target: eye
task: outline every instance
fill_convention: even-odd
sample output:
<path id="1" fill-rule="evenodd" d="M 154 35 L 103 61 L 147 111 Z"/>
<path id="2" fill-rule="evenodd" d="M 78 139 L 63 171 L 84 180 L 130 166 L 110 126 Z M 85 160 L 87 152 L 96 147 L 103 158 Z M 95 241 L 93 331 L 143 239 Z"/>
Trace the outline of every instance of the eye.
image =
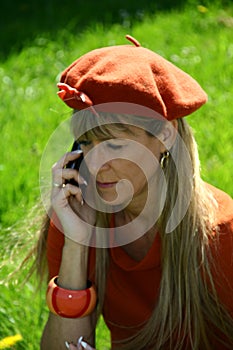
<path id="1" fill-rule="evenodd" d="M 120 149 L 124 146 L 115 144 L 109 143 L 107 143 L 107 147 L 112 149 L 115 150 Z"/>
<path id="2" fill-rule="evenodd" d="M 125 145 L 123 140 L 119 139 L 114 139 L 110 141 L 109 141 L 106 143 L 108 148 L 115 150 L 117 150 L 122 149 Z"/>
<path id="3" fill-rule="evenodd" d="M 85 147 L 89 146 L 89 144 L 90 146 L 92 142 L 88 140 L 79 140 L 79 145 Z"/>

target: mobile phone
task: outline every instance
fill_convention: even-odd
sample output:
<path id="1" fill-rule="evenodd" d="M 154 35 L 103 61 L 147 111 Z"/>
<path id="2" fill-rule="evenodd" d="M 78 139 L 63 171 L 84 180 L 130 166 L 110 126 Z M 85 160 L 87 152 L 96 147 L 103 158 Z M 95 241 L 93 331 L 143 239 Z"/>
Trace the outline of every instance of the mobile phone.
<path id="1" fill-rule="evenodd" d="M 85 165 L 85 161 L 82 165 L 82 168 L 80 169 L 81 164 L 84 160 L 84 158 L 83 154 L 79 154 L 81 155 L 76 159 L 74 161 L 70 161 L 66 166 L 66 168 L 75 169 L 79 171 L 81 176 L 88 182 L 88 170 L 86 166 Z M 71 151 L 81 150 L 80 144 L 76 141 L 75 140 L 72 146 Z M 79 187 L 79 184 L 73 179 L 67 180 L 68 181 L 66 182 L 71 184 Z"/>

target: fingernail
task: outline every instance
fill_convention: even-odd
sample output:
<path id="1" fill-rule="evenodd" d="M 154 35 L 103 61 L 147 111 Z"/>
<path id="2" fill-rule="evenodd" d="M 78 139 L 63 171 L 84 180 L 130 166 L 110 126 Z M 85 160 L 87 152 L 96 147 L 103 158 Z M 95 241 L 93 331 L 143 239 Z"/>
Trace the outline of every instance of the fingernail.
<path id="1" fill-rule="evenodd" d="M 88 350 L 93 348 L 84 341 L 81 341 L 81 344 L 83 348 Z"/>
<path id="2" fill-rule="evenodd" d="M 87 181 L 79 174 L 79 182 L 83 182 L 81 183 L 84 184 L 86 187 L 88 185 Z"/>
<path id="3" fill-rule="evenodd" d="M 66 340 L 65 342 L 65 345 L 67 349 L 70 349 L 69 344 Z"/>
<path id="4" fill-rule="evenodd" d="M 83 341 L 81 341 L 81 344 L 84 349 L 87 349 L 87 343 Z"/>
<path id="5" fill-rule="evenodd" d="M 72 153 L 80 154 L 84 152 L 81 150 L 74 150 L 76 151 L 72 151 Z"/>
<path id="6" fill-rule="evenodd" d="M 84 200 L 82 198 L 81 202 L 81 206 L 85 205 L 84 204 Z"/>
<path id="7" fill-rule="evenodd" d="M 81 344 L 83 337 L 82 335 L 78 340 L 77 345 L 78 350 L 82 349 L 82 345 Z"/>

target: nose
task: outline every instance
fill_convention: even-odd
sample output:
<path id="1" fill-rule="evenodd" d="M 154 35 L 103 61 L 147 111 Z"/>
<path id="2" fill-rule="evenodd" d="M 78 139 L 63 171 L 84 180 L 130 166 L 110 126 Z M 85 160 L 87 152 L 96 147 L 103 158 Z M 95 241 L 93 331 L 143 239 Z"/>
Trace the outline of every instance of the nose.
<path id="1" fill-rule="evenodd" d="M 91 148 L 85 156 L 86 163 L 90 173 L 95 176 L 99 171 L 103 171 L 109 168 L 109 165 L 107 161 L 107 156 L 105 146 L 101 145 L 101 141 L 94 141 L 92 142 L 92 146 Z"/>

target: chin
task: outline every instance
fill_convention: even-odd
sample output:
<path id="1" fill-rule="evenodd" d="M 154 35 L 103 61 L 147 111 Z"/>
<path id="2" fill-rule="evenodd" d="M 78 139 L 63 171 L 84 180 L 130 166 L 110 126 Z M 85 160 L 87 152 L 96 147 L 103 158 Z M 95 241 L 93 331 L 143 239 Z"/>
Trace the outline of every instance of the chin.
<path id="1" fill-rule="evenodd" d="M 105 204 L 116 208 L 115 209 L 114 211 L 118 211 L 123 209 L 130 203 L 131 199 L 132 198 L 120 198 L 117 196 L 111 196 L 101 195 L 100 194 L 101 198 Z"/>

